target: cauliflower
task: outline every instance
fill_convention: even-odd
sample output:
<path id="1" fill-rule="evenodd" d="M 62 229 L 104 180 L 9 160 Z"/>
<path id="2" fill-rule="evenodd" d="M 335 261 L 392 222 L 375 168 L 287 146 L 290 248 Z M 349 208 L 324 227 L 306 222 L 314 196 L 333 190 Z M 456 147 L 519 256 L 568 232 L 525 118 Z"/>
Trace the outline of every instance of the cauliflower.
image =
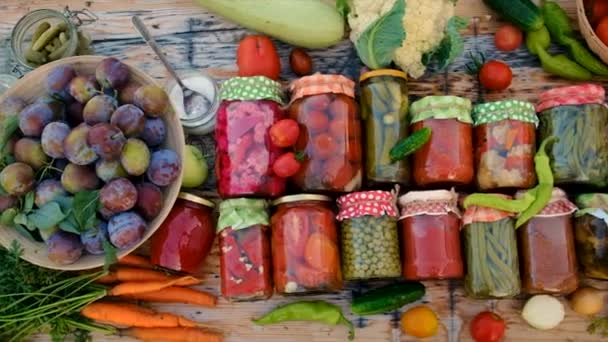
<path id="1" fill-rule="evenodd" d="M 357 41 L 363 32 L 376 20 L 390 11 L 396 0 L 355 0 L 351 3 L 350 12 L 348 16 L 348 22 L 351 29 L 350 38 L 353 42 Z"/>

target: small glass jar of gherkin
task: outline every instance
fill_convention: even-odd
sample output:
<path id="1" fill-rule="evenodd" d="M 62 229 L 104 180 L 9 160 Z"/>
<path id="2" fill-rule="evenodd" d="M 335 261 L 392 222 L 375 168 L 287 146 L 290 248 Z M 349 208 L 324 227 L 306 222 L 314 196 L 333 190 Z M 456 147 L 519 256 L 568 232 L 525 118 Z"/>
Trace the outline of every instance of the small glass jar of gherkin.
<path id="1" fill-rule="evenodd" d="M 357 192 L 342 196 L 337 201 L 340 208 L 338 219 L 341 223 L 342 271 L 345 280 L 360 280 L 401 277 L 401 265 L 397 224 L 398 216 L 398 210 L 396 206 L 397 191 L 376 191 Z"/>

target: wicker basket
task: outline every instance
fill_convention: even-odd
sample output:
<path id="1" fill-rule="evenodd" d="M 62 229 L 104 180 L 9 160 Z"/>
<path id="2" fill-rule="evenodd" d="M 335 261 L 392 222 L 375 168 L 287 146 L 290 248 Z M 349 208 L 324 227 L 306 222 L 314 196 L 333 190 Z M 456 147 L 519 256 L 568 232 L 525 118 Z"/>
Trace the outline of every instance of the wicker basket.
<path id="1" fill-rule="evenodd" d="M 589 21 L 587 17 L 584 4 L 584 0 L 576 0 L 577 8 L 577 12 L 578 22 L 579 28 L 589 47 L 592 51 L 606 63 L 608 64 L 608 47 L 599 39 Z"/>

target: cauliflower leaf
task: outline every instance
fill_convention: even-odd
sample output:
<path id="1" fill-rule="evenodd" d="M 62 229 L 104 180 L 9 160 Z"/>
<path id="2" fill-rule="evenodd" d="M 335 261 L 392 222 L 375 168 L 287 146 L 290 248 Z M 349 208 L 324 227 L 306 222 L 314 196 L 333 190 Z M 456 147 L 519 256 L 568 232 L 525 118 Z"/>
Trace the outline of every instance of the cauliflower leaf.
<path id="1" fill-rule="evenodd" d="M 347 17 L 350 12 L 350 6 L 348 0 L 337 0 L 336 3 L 336 8 L 337 10 L 343 18 L 347 18 Z"/>
<path id="2" fill-rule="evenodd" d="M 461 55 L 464 49 L 464 41 L 459 31 L 468 27 L 469 19 L 457 16 L 453 16 L 448 21 L 445 31 L 445 36 L 437 47 L 431 51 L 423 55 L 422 61 L 424 65 L 428 65 L 434 62 L 437 66 L 439 71 L 443 70 L 457 58 Z"/>

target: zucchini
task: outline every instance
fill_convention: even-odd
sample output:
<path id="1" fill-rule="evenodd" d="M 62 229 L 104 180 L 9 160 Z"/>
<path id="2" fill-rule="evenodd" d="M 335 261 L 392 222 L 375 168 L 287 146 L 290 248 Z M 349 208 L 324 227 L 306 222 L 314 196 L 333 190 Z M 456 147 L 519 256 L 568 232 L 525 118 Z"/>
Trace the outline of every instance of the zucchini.
<path id="1" fill-rule="evenodd" d="M 525 31 L 535 31 L 540 29 L 545 24 L 539 8 L 529 0 L 483 0 L 488 6 L 497 12 L 503 17 L 520 28 Z"/>
<path id="2" fill-rule="evenodd" d="M 425 288 L 423 284 L 419 282 L 401 282 L 381 287 L 367 292 L 360 296 L 354 297 L 351 306 L 351 311 L 356 314 L 362 316 L 367 315 L 380 314 L 398 309 L 407 304 L 421 299 L 425 293 Z"/>
<path id="3" fill-rule="evenodd" d="M 395 144 L 391 149 L 389 153 L 392 163 L 403 159 L 409 155 L 415 152 L 427 143 L 431 136 L 431 128 L 425 127 L 402 139 Z"/>

